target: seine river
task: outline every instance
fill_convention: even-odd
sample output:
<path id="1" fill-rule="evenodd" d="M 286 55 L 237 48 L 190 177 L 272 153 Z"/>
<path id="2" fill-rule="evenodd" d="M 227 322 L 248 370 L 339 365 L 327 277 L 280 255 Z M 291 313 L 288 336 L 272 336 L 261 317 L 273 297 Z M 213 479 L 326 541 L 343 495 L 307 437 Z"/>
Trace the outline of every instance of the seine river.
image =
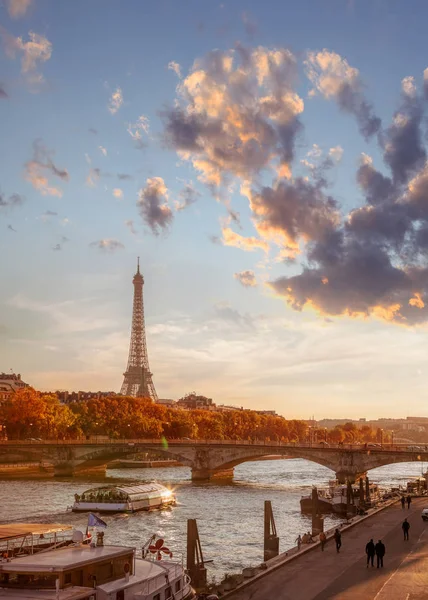
<path id="1" fill-rule="evenodd" d="M 120 469 L 107 471 L 108 478 L 97 477 L 84 479 L 9 480 L 0 482 L 0 518 L 2 522 L 20 521 L 69 523 L 83 530 L 86 526 L 86 515 L 67 512 L 67 507 L 73 503 L 74 494 L 105 483 L 157 480 L 175 488 L 178 505 L 170 510 L 130 515 L 103 516 L 108 524 L 105 536 L 106 543 L 129 545 L 139 548 L 154 532 L 162 536 L 178 559 L 185 550 L 187 519 L 196 517 L 205 559 L 214 561 L 209 564 L 209 576 L 220 580 L 225 572 L 237 572 L 245 566 L 256 565 L 263 560 L 263 512 L 265 500 L 271 499 L 282 552 L 293 545 L 297 535 L 310 529 L 310 517 L 301 515 L 299 502 L 301 495 L 309 493 L 313 484 L 320 486 L 326 485 L 333 475 L 327 468 L 299 459 L 243 463 L 235 469 L 235 478 L 231 484 L 195 484 L 190 481 L 190 470 L 184 467 L 164 469 Z M 405 484 L 410 476 L 418 476 L 426 466 L 419 463 L 402 463 L 372 470 L 369 474 L 371 480 L 385 486 Z M 325 517 L 326 528 L 341 521 L 334 517 Z"/>

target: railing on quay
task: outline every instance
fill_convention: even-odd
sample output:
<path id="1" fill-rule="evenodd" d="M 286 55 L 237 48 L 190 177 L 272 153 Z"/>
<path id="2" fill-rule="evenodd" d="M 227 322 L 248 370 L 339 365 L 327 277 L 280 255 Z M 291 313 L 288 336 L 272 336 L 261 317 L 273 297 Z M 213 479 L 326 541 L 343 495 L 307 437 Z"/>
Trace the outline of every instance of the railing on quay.
<path id="1" fill-rule="evenodd" d="M 130 438 L 105 439 L 101 436 L 94 436 L 89 439 L 84 438 L 72 439 L 56 439 L 38 440 L 34 439 L 18 440 L 0 440 L 0 446 L 29 446 L 57 445 L 64 446 L 82 445 L 113 446 L 159 446 L 166 450 L 165 445 L 172 446 L 180 445 L 185 446 L 192 446 L 196 445 L 213 446 L 217 445 L 226 446 L 244 446 L 276 448 L 305 449 L 321 449 L 326 451 L 349 450 L 368 452 L 399 452 L 428 453 L 428 444 L 422 447 L 417 445 L 383 443 L 385 444 L 367 444 L 363 443 L 357 444 L 348 443 L 328 444 L 324 442 L 287 442 L 257 439 L 251 440 L 216 440 L 202 439 Z"/>

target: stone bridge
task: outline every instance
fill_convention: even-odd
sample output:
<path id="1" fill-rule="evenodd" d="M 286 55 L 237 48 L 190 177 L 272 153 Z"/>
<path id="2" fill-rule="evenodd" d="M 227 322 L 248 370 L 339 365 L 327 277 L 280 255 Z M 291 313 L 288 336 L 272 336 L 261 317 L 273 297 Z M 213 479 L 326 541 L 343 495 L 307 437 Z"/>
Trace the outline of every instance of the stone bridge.
<path id="1" fill-rule="evenodd" d="M 112 460 L 147 451 L 156 451 L 176 460 L 191 468 L 192 480 L 207 480 L 217 477 L 233 477 L 233 467 L 244 462 L 256 460 L 269 456 L 281 456 L 285 458 L 301 458 L 320 464 L 332 470 L 341 483 L 347 480 L 352 482 L 372 468 L 399 462 L 428 461 L 428 449 L 394 445 L 386 445 L 367 448 L 363 445 L 329 446 L 318 444 L 301 444 L 257 441 L 253 442 L 242 441 L 172 440 L 167 443 L 161 440 L 113 440 L 105 441 L 67 440 L 65 441 L 0 441 L 0 463 L 34 462 L 51 463 L 57 476 L 73 476 L 77 471 L 105 465 Z"/>

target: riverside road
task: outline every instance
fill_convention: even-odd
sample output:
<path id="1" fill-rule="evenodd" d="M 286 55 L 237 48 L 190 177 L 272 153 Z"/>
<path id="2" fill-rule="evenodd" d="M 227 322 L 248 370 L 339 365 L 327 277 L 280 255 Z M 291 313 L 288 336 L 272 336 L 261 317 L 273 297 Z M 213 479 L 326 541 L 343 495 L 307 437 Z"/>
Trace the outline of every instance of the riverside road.
<path id="1" fill-rule="evenodd" d="M 428 506 L 428 498 L 413 499 L 410 510 L 403 510 L 398 503 L 365 520 L 342 534 L 342 549 L 337 555 L 333 541 L 328 542 L 323 553 L 318 547 L 288 563 L 239 591 L 228 595 L 228 600 L 421 600 L 428 598 L 428 522 L 421 521 L 421 509 Z M 386 547 L 386 554 L 384 560 L 384 568 L 366 568 L 365 544 L 371 539 L 382 539 Z M 406 516 L 411 524 L 409 541 L 404 541 L 401 525 Z"/>

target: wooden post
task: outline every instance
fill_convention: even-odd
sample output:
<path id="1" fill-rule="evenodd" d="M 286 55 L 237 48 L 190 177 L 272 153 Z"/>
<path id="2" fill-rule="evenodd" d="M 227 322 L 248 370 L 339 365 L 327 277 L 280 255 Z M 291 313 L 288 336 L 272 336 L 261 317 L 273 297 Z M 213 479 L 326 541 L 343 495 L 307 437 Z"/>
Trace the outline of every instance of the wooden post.
<path id="1" fill-rule="evenodd" d="M 359 508 L 363 509 L 365 505 L 364 483 L 362 477 L 360 477 L 359 484 Z"/>
<path id="2" fill-rule="evenodd" d="M 196 589 L 201 589 L 205 587 L 207 582 L 207 571 L 204 565 L 202 550 L 200 542 L 196 519 L 188 519 L 187 524 L 187 570 L 193 585 Z"/>
<path id="3" fill-rule="evenodd" d="M 365 480 L 366 486 L 366 501 L 367 505 L 370 505 L 371 501 L 370 496 L 370 485 L 368 476 L 367 475 Z"/>
<path id="4" fill-rule="evenodd" d="M 264 562 L 278 555 L 279 553 L 279 538 L 277 535 L 276 527 L 273 514 L 271 501 L 265 501 L 264 506 Z"/>
<path id="5" fill-rule="evenodd" d="M 318 493 L 317 488 L 313 485 L 312 492 L 312 536 L 317 536 L 323 531 L 324 525 L 324 518 L 319 514 Z"/>

